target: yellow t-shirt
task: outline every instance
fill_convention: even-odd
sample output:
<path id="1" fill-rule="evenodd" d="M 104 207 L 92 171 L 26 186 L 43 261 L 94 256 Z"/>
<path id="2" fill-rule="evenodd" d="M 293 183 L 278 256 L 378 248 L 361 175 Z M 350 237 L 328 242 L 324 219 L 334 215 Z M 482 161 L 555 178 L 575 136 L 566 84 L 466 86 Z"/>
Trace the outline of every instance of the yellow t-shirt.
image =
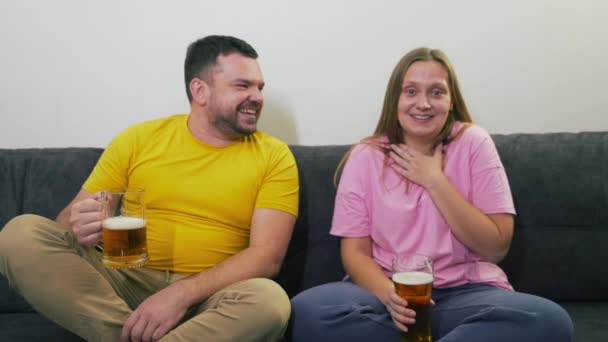
<path id="1" fill-rule="evenodd" d="M 297 216 L 299 187 L 297 170 L 294 158 L 286 144 L 271 136 L 259 131 L 225 147 L 214 147 L 197 140 L 187 128 L 187 115 L 175 115 L 166 118 L 149 121 L 129 127 L 117 136 L 105 150 L 83 187 L 87 191 L 92 193 L 110 188 L 137 187 L 145 189 L 148 250 L 150 255 L 149 268 L 192 273 L 203 271 L 248 247 L 252 214 L 255 208 L 274 208 Z"/>

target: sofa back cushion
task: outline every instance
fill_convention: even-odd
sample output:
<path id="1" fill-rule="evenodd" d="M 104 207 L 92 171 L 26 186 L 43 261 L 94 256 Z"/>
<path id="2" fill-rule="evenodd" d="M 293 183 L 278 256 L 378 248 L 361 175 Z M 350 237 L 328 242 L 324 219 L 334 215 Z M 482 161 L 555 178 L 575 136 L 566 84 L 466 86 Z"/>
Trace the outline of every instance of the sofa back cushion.
<path id="1" fill-rule="evenodd" d="M 20 214 L 23 200 L 23 180 L 25 173 L 27 157 L 20 152 L 23 150 L 7 150 L 1 149 L 0 155 L 0 228 L 13 217 Z"/>
<path id="2" fill-rule="evenodd" d="M 564 133 L 493 135 L 510 182 L 517 212 L 514 237 L 509 254 L 501 264 L 515 288 L 520 291 L 537 294 L 557 300 L 608 300 L 608 269 L 604 264 L 608 257 L 608 249 L 605 245 L 608 240 L 608 132 L 594 133 Z M 290 296 L 313 286 L 342 279 L 344 275 L 339 252 L 339 239 L 329 235 L 336 189 L 332 179 L 338 163 L 350 146 L 339 145 L 335 146 L 291 146 L 299 169 L 300 185 L 300 212 L 283 266 L 277 278 Z M 0 230 L 10 218 L 23 213 L 33 213 L 52 218 L 73 198 L 90 172 L 103 150 L 94 148 L 61 148 L 57 149 L 32 149 L 0 150 Z M 0 312 L 9 310 L 2 303 L 11 303 L 16 308 L 22 305 L 8 290 L 5 279 L 0 276 Z"/>
<path id="3" fill-rule="evenodd" d="M 333 177 L 339 161 L 345 153 L 349 146 L 291 146 L 298 168 L 300 184 L 299 216 L 296 222 L 288 251 L 281 270 L 278 276 L 278 281 L 286 290 L 290 297 L 305 289 L 328 282 L 340 280 L 344 275 L 339 252 L 339 239 L 329 234 L 333 211 L 336 188 L 333 183 Z"/>
<path id="4" fill-rule="evenodd" d="M 506 170 L 511 187 L 517 212 L 514 237 L 509 254 L 502 264 L 516 290 L 532 293 L 559 300 L 608 300 L 608 268 L 604 265 L 608 259 L 608 183 L 608 132 L 589 132 L 585 133 L 558 133 L 495 135 L 493 137 Z"/>
<path id="5" fill-rule="evenodd" d="M 0 150 L 0 189 L 5 196 L 0 196 L 0 228 L 13 217 L 20 214 L 33 213 L 54 219 L 59 212 L 70 202 L 80 189 L 101 154 L 102 149 L 96 148 L 48 148 L 46 149 L 30 149 Z"/>
<path id="6" fill-rule="evenodd" d="M 26 213 L 32 213 L 53 218 L 73 199 L 99 157 L 102 150 L 94 148 L 62 148 L 52 149 L 30 149 L 0 150 L 0 207 L 0 230 L 11 219 L 15 216 Z M 9 287 L 6 278 L 0 276 L 0 312 L 17 312 L 28 311 L 29 305 Z"/>

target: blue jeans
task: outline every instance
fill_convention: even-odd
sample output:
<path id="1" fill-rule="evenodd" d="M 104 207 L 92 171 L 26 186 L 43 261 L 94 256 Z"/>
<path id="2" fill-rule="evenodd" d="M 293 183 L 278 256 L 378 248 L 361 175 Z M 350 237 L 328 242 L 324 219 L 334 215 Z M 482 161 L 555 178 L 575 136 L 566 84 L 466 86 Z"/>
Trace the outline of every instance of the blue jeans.
<path id="1" fill-rule="evenodd" d="M 432 297 L 436 304 L 431 308 L 431 321 L 433 340 L 444 342 L 462 341 L 473 342 L 481 341 L 504 342 L 568 342 L 572 340 L 573 325 L 569 315 L 562 307 L 551 301 L 541 297 L 507 290 L 483 284 L 468 284 L 457 287 L 442 289 L 433 289 Z M 400 333 L 382 302 L 370 292 L 348 281 L 325 284 L 305 291 L 292 298 L 292 311 L 288 334 L 294 342 L 350 341 L 399 341 Z"/>

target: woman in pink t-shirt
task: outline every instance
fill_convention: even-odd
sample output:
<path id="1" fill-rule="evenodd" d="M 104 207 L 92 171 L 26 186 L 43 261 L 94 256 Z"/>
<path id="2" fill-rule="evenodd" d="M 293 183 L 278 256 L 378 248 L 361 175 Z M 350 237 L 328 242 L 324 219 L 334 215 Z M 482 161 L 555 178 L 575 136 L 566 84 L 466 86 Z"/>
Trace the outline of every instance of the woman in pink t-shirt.
<path id="1" fill-rule="evenodd" d="M 415 312 L 407 307 L 407 303 L 396 295 L 390 276 L 391 261 L 398 254 L 425 254 L 433 260 L 434 270 L 431 321 L 433 339 L 437 341 L 570 341 L 573 329 L 570 317 L 560 306 L 544 298 L 513 291 L 504 272 L 496 265 L 508 252 L 513 232 L 515 210 L 506 175 L 490 134 L 473 124 L 450 62 L 442 51 L 420 48 L 405 55 L 394 69 L 388 84 L 381 116 L 373 136 L 366 138 L 347 153 L 337 192 L 331 234 L 341 237 L 342 262 L 348 275 L 345 281 L 327 284 L 307 290 L 293 298 L 290 334 L 293 341 L 347 341 L 398 340 L 400 333 L 415 321 Z"/>

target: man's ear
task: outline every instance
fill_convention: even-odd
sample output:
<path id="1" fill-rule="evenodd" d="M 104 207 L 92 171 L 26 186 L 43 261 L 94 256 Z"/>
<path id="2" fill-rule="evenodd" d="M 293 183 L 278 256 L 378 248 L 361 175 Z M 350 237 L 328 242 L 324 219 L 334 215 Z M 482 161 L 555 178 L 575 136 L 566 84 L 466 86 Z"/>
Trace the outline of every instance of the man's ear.
<path id="1" fill-rule="evenodd" d="M 199 78 L 193 78 L 189 84 L 189 89 L 192 96 L 192 101 L 195 102 L 201 106 L 203 106 L 207 104 L 208 99 L 210 92 L 209 86 L 206 82 Z"/>

